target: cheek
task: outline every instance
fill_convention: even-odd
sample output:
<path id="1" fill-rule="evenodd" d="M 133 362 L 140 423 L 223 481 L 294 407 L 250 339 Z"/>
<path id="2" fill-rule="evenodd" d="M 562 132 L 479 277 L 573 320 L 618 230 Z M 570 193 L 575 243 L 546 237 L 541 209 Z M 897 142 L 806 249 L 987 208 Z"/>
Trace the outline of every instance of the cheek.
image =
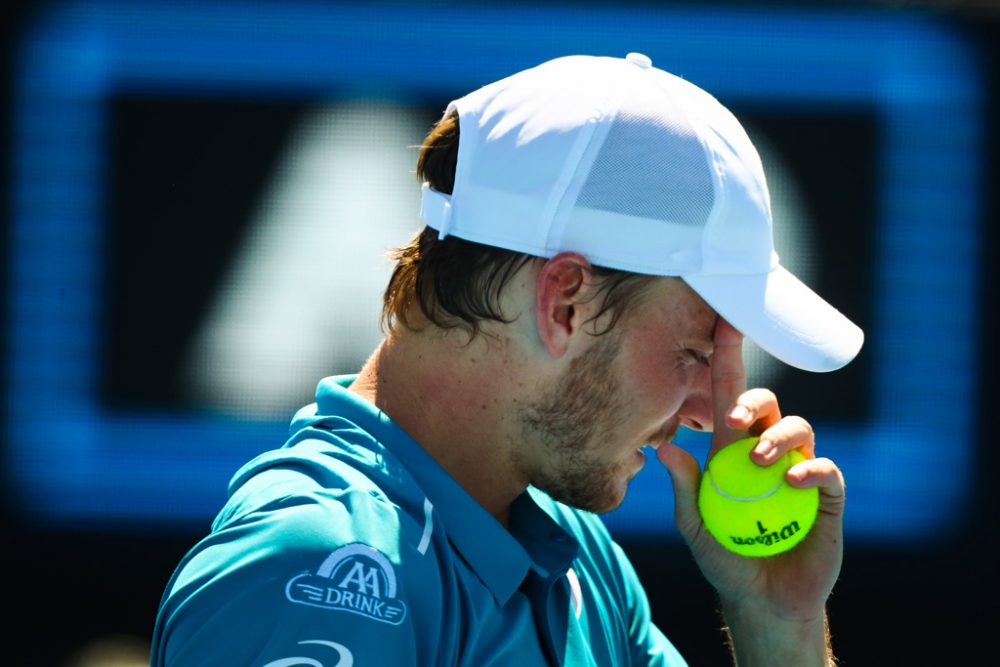
<path id="1" fill-rule="evenodd" d="M 635 389 L 637 404 L 643 406 L 643 412 L 656 419 L 662 419 L 671 416 L 678 411 L 695 384 L 699 368 L 697 364 L 685 364 L 679 361 L 675 352 L 663 349 L 663 342 L 661 337 L 659 347 L 646 347 L 647 353 L 630 354 L 628 374 L 628 381 Z"/>

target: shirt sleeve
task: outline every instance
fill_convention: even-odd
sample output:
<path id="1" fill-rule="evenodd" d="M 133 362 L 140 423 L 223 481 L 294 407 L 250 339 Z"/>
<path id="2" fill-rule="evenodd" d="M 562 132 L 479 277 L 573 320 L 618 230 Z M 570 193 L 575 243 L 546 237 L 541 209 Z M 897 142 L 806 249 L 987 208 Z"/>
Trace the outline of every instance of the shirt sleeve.
<path id="1" fill-rule="evenodd" d="M 290 496 L 229 521 L 196 546 L 178 568 L 165 593 L 154 635 L 153 666 L 246 665 L 281 667 L 292 665 L 332 667 L 356 664 L 427 665 L 436 664 L 436 638 L 441 630 L 432 625 L 441 615 L 433 552 L 417 551 L 411 536 L 420 529 L 394 505 L 363 490 L 324 490 L 320 493 Z"/>

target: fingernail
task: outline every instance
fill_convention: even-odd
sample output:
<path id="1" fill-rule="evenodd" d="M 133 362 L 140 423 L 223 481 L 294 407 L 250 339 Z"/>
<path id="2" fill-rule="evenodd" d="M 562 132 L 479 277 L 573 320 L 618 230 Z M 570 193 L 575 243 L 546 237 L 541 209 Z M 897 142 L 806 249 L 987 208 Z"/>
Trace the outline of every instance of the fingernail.
<path id="1" fill-rule="evenodd" d="M 767 440 L 759 441 L 754 450 L 757 454 L 763 457 L 766 457 L 770 455 L 774 449 L 774 445 L 771 441 Z"/>
<path id="2" fill-rule="evenodd" d="M 749 410 L 744 406 L 738 405 L 733 408 L 729 414 L 729 417 L 734 420 L 741 421 L 747 420 L 750 416 Z"/>

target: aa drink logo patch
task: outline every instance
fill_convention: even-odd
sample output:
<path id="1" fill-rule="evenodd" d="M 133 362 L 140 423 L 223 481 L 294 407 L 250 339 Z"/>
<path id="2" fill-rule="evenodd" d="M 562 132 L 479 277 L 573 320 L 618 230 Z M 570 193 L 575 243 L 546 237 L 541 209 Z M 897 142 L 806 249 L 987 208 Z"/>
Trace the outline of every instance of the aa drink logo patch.
<path id="1" fill-rule="evenodd" d="M 352 544 L 340 548 L 330 554 L 314 574 L 306 572 L 293 577 L 286 585 L 286 596 L 290 602 L 328 609 L 346 611 L 393 625 L 399 625 L 405 617 L 406 607 L 402 601 L 397 599 L 397 582 L 392 564 L 381 552 L 365 544 Z"/>

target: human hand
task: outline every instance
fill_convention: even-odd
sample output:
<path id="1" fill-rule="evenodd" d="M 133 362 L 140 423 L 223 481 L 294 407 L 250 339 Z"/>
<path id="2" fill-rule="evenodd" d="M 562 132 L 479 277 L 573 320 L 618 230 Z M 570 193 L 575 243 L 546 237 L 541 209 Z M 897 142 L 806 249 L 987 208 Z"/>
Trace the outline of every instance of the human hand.
<path id="1" fill-rule="evenodd" d="M 825 604 L 839 573 L 843 554 L 842 520 L 844 507 L 844 479 L 832 460 L 814 457 L 815 438 L 810 423 L 799 417 L 782 417 L 776 396 L 767 389 L 747 389 L 742 357 L 742 335 L 721 318 L 715 332 L 711 373 L 714 409 L 713 434 L 708 458 L 728 444 L 749 434 L 761 439 L 750 458 L 761 466 L 773 463 L 791 449 L 800 449 L 808 459 L 790 468 L 785 479 L 795 487 L 818 487 L 820 500 L 818 517 L 808 536 L 792 550 L 768 558 L 746 558 L 723 549 L 705 528 L 696 505 L 702 469 L 692 455 L 673 444 L 659 447 L 658 456 L 670 473 L 674 486 L 676 523 L 702 572 L 719 593 L 726 616 L 750 617 L 775 628 L 782 624 L 807 625 L 823 619 Z"/>

